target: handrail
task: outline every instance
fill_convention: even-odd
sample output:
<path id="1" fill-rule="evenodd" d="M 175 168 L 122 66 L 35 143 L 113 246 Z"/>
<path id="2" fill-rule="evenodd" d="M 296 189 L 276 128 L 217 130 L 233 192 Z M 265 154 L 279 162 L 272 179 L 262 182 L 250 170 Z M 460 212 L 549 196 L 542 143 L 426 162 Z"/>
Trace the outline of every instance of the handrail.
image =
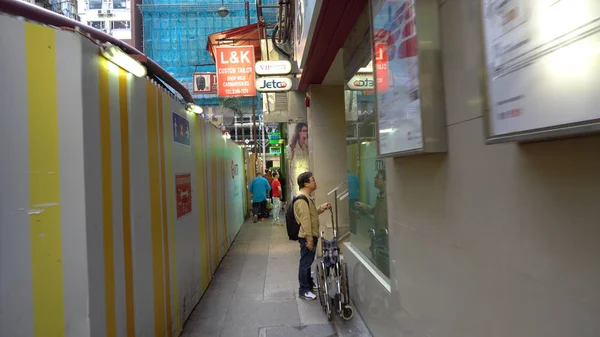
<path id="1" fill-rule="evenodd" d="M 110 35 L 77 21 L 40 7 L 20 0 L 0 0 L 0 12 L 25 18 L 25 19 L 60 28 L 66 27 L 73 29 L 77 29 L 88 34 L 92 38 L 104 42 L 108 42 L 118 47 L 126 53 L 133 56 L 141 56 L 148 71 L 163 81 L 180 94 L 187 103 L 194 103 L 193 97 L 187 89 L 164 69 L 137 49 Z"/>

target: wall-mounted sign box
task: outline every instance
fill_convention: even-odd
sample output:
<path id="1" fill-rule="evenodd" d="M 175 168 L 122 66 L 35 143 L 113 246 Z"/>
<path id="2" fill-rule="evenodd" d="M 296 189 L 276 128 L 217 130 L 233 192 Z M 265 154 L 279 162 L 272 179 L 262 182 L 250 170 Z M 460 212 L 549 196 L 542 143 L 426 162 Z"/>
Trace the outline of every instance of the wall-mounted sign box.
<path id="1" fill-rule="evenodd" d="M 378 152 L 380 156 L 400 156 L 426 153 L 447 152 L 447 144 L 439 31 L 439 0 L 372 0 L 370 9 L 375 90 L 375 98 L 377 117 Z"/>
<path id="2" fill-rule="evenodd" d="M 255 69 L 257 75 L 286 75 L 292 73 L 292 65 L 290 61 L 284 60 L 277 60 L 273 61 L 260 61 L 256 62 Z"/>
<path id="3" fill-rule="evenodd" d="M 293 83 L 291 78 L 283 77 L 260 77 L 256 79 L 256 89 L 260 92 L 286 92 L 292 90 Z"/>
<path id="4" fill-rule="evenodd" d="M 487 82 L 489 110 L 486 115 L 487 139 L 489 143 L 513 141 L 530 141 L 569 136 L 600 131 L 600 60 L 598 47 L 600 43 L 600 0 L 559 1 L 518 1 L 514 0 L 498 1 L 483 0 L 482 6 L 487 74 Z"/>

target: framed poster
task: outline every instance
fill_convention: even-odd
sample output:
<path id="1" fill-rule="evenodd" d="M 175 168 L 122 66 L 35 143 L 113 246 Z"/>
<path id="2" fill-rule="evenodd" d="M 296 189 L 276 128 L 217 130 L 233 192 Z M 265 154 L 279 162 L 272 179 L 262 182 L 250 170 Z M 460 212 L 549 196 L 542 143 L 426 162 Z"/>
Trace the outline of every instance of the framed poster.
<path id="1" fill-rule="evenodd" d="M 439 27 L 438 10 L 439 6 L 435 0 L 372 0 L 370 9 L 375 90 L 375 99 L 377 114 L 377 124 L 378 152 L 380 156 L 398 156 L 421 153 L 446 151 L 445 120 L 438 27 Z M 427 101 L 423 104 L 422 97 L 426 97 Z M 422 78 L 426 79 L 425 86 L 422 82 Z"/>
<path id="2" fill-rule="evenodd" d="M 531 141 L 600 131 L 600 57 L 600 0 L 536 0 L 482 0 L 482 10 L 489 108 L 486 114 L 487 140 L 491 143 L 511 141 Z"/>
<path id="3" fill-rule="evenodd" d="M 172 113 L 172 117 L 173 137 L 174 142 L 181 144 L 181 145 L 190 146 L 191 142 L 190 137 L 190 126 L 189 121 L 185 118 L 176 113 Z"/>

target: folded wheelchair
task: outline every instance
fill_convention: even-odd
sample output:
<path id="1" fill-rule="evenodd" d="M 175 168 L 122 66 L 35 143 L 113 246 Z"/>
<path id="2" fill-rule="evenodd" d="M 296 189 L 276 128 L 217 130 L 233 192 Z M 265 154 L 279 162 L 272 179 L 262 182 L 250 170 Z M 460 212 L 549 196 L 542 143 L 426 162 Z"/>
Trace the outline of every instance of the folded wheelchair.
<path id="1" fill-rule="evenodd" d="M 348 268 L 338 247 L 337 230 L 334 220 L 333 212 L 330 208 L 333 227 L 333 240 L 328 240 L 324 238 L 324 232 L 321 233 L 321 254 L 316 265 L 316 283 L 318 290 L 318 296 L 321 304 L 327 315 L 328 320 L 332 320 L 334 312 L 344 320 L 349 320 L 353 318 L 354 314 L 354 309 L 350 302 L 350 294 L 348 278 Z"/>

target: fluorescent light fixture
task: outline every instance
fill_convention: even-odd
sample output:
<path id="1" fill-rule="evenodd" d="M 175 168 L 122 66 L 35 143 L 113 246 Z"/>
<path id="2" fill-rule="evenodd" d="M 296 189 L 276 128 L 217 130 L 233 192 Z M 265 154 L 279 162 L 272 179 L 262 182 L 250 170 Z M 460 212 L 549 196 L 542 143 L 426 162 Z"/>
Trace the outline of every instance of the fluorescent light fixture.
<path id="1" fill-rule="evenodd" d="M 394 129 L 392 128 L 387 128 L 386 129 L 382 129 L 378 132 L 381 134 L 382 133 L 390 133 L 394 132 Z"/>
<path id="2" fill-rule="evenodd" d="M 203 112 L 203 108 L 197 105 L 191 103 L 187 103 L 189 104 L 186 104 L 186 111 L 191 114 L 201 115 Z"/>
<path id="3" fill-rule="evenodd" d="M 146 69 L 141 63 L 134 59 L 126 53 L 119 48 L 109 43 L 106 43 L 101 46 L 101 53 L 106 59 L 120 67 L 126 71 L 138 77 L 145 77 L 147 73 Z"/>

